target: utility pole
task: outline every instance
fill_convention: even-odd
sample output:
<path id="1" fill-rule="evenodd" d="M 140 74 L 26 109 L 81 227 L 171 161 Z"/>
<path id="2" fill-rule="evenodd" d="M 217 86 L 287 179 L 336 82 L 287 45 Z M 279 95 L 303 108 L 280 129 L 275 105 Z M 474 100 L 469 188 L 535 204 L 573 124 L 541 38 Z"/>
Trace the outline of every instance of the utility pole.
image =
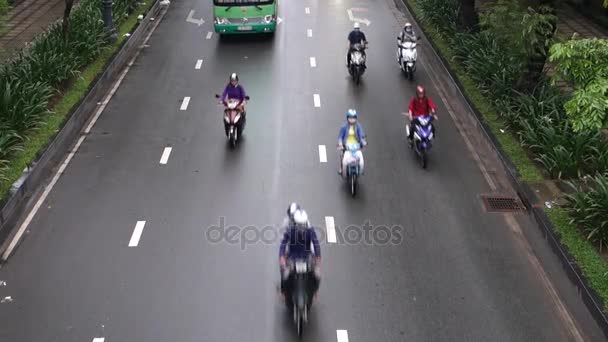
<path id="1" fill-rule="evenodd" d="M 112 0 L 102 0 L 102 12 L 104 24 L 106 32 L 106 40 L 109 42 L 113 42 L 117 40 L 116 30 L 114 26 L 112 15 Z"/>

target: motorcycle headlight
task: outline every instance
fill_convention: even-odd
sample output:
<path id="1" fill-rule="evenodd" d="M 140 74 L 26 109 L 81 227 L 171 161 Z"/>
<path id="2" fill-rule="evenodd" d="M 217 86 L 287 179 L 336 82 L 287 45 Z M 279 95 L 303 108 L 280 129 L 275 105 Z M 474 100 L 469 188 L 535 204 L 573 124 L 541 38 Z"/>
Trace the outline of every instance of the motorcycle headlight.
<path id="1" fill-rule="evenodd" d="M 216 24 L 229 24 L 229 22 L 227 18 L 221 17 L 215 17 L 215 20 Z"/>
<path id="2" fill-rule="evenodd" d="M 269 24 L 267 23 L 272 23 L 275 19 L 273 15 L 266 15 L 265 17 L 264 15 L 263 22 Z"/>

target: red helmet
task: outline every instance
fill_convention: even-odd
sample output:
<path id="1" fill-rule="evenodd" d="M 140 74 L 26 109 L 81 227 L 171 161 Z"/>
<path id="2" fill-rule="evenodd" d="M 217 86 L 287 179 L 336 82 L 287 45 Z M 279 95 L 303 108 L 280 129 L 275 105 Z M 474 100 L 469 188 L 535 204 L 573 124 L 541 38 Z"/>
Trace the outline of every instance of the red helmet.
<path id="1" fill-rule="evenodd" d="M 425 94 L 425 90 L 423 86 L 419 85 L 416 87 L 416 91 L 417 95 L 421 95 L 424 96 Z"/>

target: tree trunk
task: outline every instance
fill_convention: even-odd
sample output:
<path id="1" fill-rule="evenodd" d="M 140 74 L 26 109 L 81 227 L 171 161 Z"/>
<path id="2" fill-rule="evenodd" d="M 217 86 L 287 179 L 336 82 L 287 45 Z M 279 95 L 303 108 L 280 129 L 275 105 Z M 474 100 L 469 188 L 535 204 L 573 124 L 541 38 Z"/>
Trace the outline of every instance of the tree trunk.
<path id="1" fill-rule="evenodd" d="M 65 41 L 67 42 L 68 40 L 69 18 L 73 6 L 74 0 L 65 0 L 65 6 L 62 24 L 63 36 Z"/>
<path id="2" fill-rule="evenodd" d="M 467 32 L 476 32 L 478 29 L 479 18 L 475 9 L 475 0 L 461 0 L 460 3 L 459 20 L 460 30 Z"/>

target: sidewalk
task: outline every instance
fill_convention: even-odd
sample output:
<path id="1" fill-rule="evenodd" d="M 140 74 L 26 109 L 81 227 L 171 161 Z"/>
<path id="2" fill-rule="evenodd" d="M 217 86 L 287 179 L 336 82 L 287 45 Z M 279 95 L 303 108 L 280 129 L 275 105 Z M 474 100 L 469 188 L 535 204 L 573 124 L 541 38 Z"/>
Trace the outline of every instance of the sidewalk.
<path id="1" fill-rule="evenodd" d="M 15 52 L 22 48 L 38 34 L 42 32 L 52 23 L 62 17 L 65 6 L 64 0 L 24 0 L 19 2 L 7 13 L 3 30 L 0 34 L 0 63 L 8 58 Z M 75 5 L 79 1 L 75 0 Z"/>
<path id="2" fill-rule="evenodd" d="M 558 33 L 570 39 L 575 31 L 582 38 L 592 38 L 594 37 L 606 39 L 608 38 L 608 30 L 607 30 L 580 13 L 574 8 L 566 4 L 564 4 L 557 9 L 558 21 Z"/>

